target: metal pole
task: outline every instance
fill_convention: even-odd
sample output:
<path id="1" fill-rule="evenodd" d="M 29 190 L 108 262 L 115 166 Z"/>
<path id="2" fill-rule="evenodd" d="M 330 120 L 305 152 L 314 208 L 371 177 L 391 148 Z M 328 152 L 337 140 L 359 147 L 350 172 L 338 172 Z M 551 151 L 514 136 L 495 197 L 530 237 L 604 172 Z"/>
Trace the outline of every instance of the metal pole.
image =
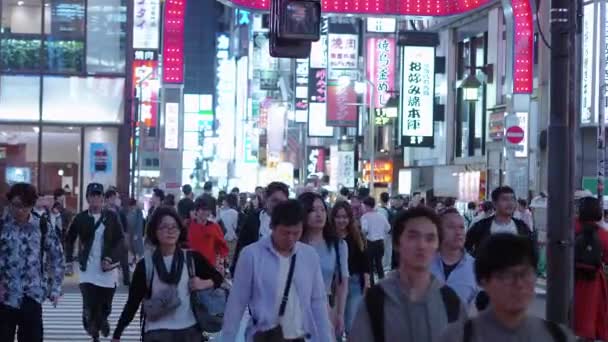
<path id="1" fill-rule="evenodd" d="M 550 13 L 551 31 L 550 114 L 548 133 L 548 205 L 547 213 L 548 241 L 547 253 L 548 267 L 546 318 L 557 323 L 568 324 L 573 295 L 573 219 L 571 209 L 573 196 L 570 179 L 571 174 L 569 165 L 574 162 L 569 152 L 570 146 L 563 142 L 568 142 L 573 135 L 571 131 L 572 127 L 569 123 L 568 102 L 568 89 L 569 77 L 567 72 L 570 58 L 569 45 L 574 33 L 573 17 L 575 3 L 570 0 L 552 0 Z"/>
<path id="2" fill-rule="evenodd" d="M 598 102 L 598 136 L 597 149 L 598 157 L 597 174 L 598 178 L 597 193 L 598 199 L 603 209 L 604 180 L 605 170 L 605 107 L 606 85 L 606 78 L 605 74 L 606 64 L 605 54 L 606 48 L 606 29 L 605 31 L 606 12 L 605 14 L 606 6 L 605 0 L 600 0 L 599 19 L 600 26 L 599 31 L 599 51 L 594 51 L 593 56 L 598 56 L 599 60 L 599 72 L 596 73 L 599 81 Z M 596 40 L 594 38 L 594 45 L 596 44 Z M 597 31 L 597 26 L 593 29 Z"/>
<path id="3" fill-rule="evenodd" d="M 375 122 L 375 105 L 374 101 L 375 95 L 375 86 L 372 82 L 368 80 L 371 89 L 370 94 L 369 115 L 369 119 L 370 155 L 370 180 L 369 184 L 370 196 L 375 197 L 374 193 L 375 173 L 375 155 L 376 151 L 375 138 L 376 129 Z"/>

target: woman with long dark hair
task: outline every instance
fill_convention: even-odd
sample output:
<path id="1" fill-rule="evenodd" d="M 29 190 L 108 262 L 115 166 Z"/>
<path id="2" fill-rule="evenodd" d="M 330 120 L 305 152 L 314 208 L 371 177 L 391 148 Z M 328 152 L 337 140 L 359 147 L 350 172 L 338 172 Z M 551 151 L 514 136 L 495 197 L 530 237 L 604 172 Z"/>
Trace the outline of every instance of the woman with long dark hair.
<path id="1" fill-rule="evenodd" d="M 348 247 L 346 243 L 338 237 L 334 228 L 330 223 L 328 219 L 328 208 L 320 195 L 312 192 L 308 192 L 300 195 L 298 199 L 302 205 L 307 216 L 305 218 L 303 235 L 301 240 L 315 248 L 320 258 L 321 269 L 329 300 L 330 308 L 328 308 L 337 336 L 341 336 L 344 331 L 344 321 L 346 299 L 348 291 L 348 281 L 349 276 L 348 267 Z"/>
<path id="2" fill-rule="evenodd" d="M 354 216 L 351 205 L 347 201 L 342 201 L 336 203 L 332 209 L 330 217 L 330 223 L 336 230 L 337 236 L 345 241 L 348 247 L 348 256 L 349 282 L 348 291 L 345 308 L 345 331 L 347 335 L 350 331 L 355 314 L 365 290 L 370 287 L 370 265 L 362 235 Z"/>
<path id="3" fill-rule="evenodd" d="M 123 331 L 132 321 L 141 303 L 145 300 L 158 302 L 156 308 L 149 306 L 150 312 L 146 311 L 146 304 L 143 310 L 144 323 L 142 329 L 142 335 L 143 341 L 164 342 L 178 341 L 187 342 L 200 342 L 204 327 L 199 327 L 191 307 L 190 292 L 221 286 L 223 279 L 222 275 L 199 253 L 192 251 L 185 251 L 178 246 L 186 240 L 187 235 L 185 227 L 176 210 L 170 207 L 163 206 L 155 210 L 148 224 L 146 233 L 148 241 L 155 247 L 154 251 L 146 253 L 143 259 L 138 262 L 134 271 L 132 284 L 129 290 L 128 299 L 118 322 L 113 338 L 114 342 L 119 341 Z M 152 268 L 147 270 L 148 265 Z"/>

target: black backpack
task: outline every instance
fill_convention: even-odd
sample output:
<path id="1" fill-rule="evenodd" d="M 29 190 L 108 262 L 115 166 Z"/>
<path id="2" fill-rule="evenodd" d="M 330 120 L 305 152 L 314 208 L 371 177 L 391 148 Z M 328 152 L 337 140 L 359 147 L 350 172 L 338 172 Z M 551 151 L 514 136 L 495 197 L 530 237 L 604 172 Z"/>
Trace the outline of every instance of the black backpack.
<path id="1" fill-rule="evenodd" d="M 577 234 L 576 233 L 574 246 L 575 258 L 575 274 L 577 279 L 587 280 L 594 279 L 597 273 L 603 266 L 602 257 L 603 257 L 602 246 L 598 234 L 598 228 L 596 226 L 589 224 L 584 224 L 582 231 Z"/>
<path id="2" fill-rule="evenodd" d="M 374 338 L 374 342 L 385 342 L 384 325 L 384 305 L 385 293 L 379 285 L 375 285 L 369 289 L 365 297 L 365 301 L 370 319 L 372 332 Z M 448 319 L 448 323 L 452 323 L 458 320 L 460 314 L 461 302 L 457 294 L 449 286 L 442 286 L 440 290 Z"/>

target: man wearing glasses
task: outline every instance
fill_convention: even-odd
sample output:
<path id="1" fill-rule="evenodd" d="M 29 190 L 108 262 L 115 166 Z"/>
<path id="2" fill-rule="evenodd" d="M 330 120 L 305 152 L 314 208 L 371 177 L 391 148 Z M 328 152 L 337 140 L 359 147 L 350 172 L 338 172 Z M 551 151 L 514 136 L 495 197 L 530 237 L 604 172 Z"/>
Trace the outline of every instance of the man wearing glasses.
<path id="1" fill-rule="evenodd" d="M 492 236 L 479 247 L 475 264 L 475 274 L 478 282 L 488 295 L 492 305 L 473 319 L 451 325 L 444 331 L 439 342 L 472 342 L 501 341 L 574 342 L 574 337 L 569 330 L 557 324 L 528 315 L 528 310 L 535 297 L 535 288 L 537 264 L 537 255 L 532 244 L 524 237 L 508 233 L 499 233 Z"/>
<path id="2" fill-rule="evenodd" d="M 92 183 L 87 186 L 86 197 L 88 204 L 88 209 L 82 212 L 75 217 L 68 231 L 66 259 L 71 262 L 73 258 L 74 243 L 78 237 L 80 242 L 78 260 L 80 267 L 80 288 L 83 299 L 83 322 L 84 328 L 94 341 L 99 341 L 100 332 L 105 338 L 109 335 L 110 329 L 108 318 L 111 312 L 113 298 L 117 283 L 117 274 L 116 269 L 119 265 L 120 258 L 125 253 L 124 238 L 120 222 L 116 214 L 109 210 L 104 210 L 104 187 L 98 183 Z"/>
<path id="3" fill-rule="evenodd" d="M 16 330 L 18 342 L 43 342 L 42 303 L 48 298 L 56 306 L 60 296 L 64 273 L 63 249 L 60 237 L 47 220 L 31 214 L 38 197 L 36 188 L 30 184 L 24 183 L 19 183 L 12 186 L 7 194 L 7 198 L 10 203 L 7 215 L 0 220 L 0 341 L 14 341 Z"/>

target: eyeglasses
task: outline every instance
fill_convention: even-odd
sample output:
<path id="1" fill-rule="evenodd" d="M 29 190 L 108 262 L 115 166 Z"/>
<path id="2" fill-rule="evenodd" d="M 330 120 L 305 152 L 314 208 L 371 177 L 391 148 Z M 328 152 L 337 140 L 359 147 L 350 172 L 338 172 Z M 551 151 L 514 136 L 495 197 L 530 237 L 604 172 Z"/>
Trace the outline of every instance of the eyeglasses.
<path id="1" fill-rule="evenodd" d="M 511 285 L 516 285 L 517 280 L 521 280 L 526 283 L 533 283 L 536 279 L 536 275 L 534 270 L 532 267 L 520 270 L 513 270 L 496 273 L 495 277 L 500 281 L 506 284 Z"/>
<path id="2" fill-rule="evenodd" d="M 160 225 L 159 228 L 159 230 L 166 232 L 174 232 L 179 230 L 179 227 L 176 225 Z"/>
<path id="3" fill-rule="evenodd" d="M 33 206 L 31 205 L 27 205 L 21 202 L 11 202 L 10 204 L 13 209 L 23 211 L 30 211 Z"/>

